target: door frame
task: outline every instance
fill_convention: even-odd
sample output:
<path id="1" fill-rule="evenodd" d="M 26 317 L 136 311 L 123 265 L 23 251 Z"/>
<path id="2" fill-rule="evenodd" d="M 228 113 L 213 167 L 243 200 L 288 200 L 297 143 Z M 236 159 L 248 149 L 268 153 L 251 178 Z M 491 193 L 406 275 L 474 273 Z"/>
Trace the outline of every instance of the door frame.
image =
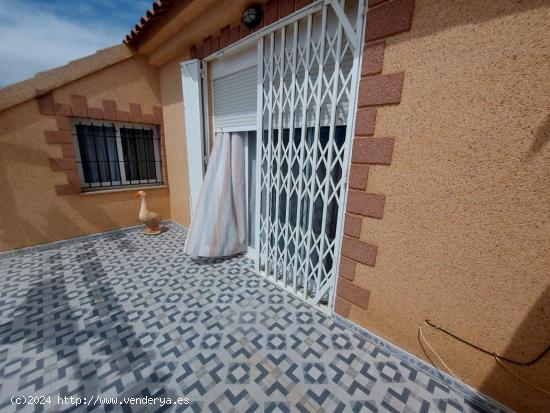
<path id="1" fill-rule="evenodd" d="M 348 35 L 352 34 L 355 38 L 351 41 L 359 51 L 355 54 L 352 72 L 352 87 L 349 99 L 349 110 L 347 126 L 349 131 L 349 139 L 345 144 L 350 146 L 345 152 L 342 167 L 342 196 L 339 207 L 335 241 L 333 268 L 339 268 L 342 243 L 343 239 L 343 225 L 349 190 L 348 185 L 353 134 L 355 127 L 358 91 L 359 89 L 360 71 L 365 40 L 364 35 L 367 23 L 366 18 L 368 0 L 358 0 L 358 9 L 356 26 L 359 30 L 356 33 L 348 23 L 342 24 L 342 30 Z M 253 44 L 257 43 L 258 62 L 263 62 L 263 44 L 259 40 L 267 35 L 304 18 L 320 10 L 326 6 L 331 6 L 339 18 L 344 14 L 338 0 L 316 0 L 303 8 L 278 20 L 272 24 L 263 28 L 240 40 L 206 57 L 202 61 L 205 66 L 209 62 L 240 50 Z M 257 151 L 256 160 L 257 164 L 256 207 L 256 226 L 259 225 L 261 201 L 260 181 L 261 173 L 261 146 L 262 132 L 260 128 L 263 118 L 263 73 L 258 64 L 257 94 L 258 98 L 257 123 L 258 127 L 256 147 Z M 336 269 L 331 280 L 333 286 L 329 289 L 328 312 L 331 316 L 334 312 L 334 307 L 336 284 Z M 259 238 L 257 233 L 256 238 L 256 248 L 251 254 L 256 263 L 256 270 L 258 271 Z M 208 101 L 204 112 L 207 117 Z"/>
<path id="2" fill-rule="evenodd" d="M 200 117 L 198 126 L 190 122 L 185 122 L 186 149 L 187 153 L 188 173 L 190 200 L 189 198 L 191 215 L 192 217 L 200 192 L 200 187 L 203 181 L 209 152 L 207 134 L 205 126 L 205 116 L 208 116 L 205 112 L 204 98 L 203 65 L 198 58 L 180 62 L 183 101 L 184 109 L 184 120 Z M 191 142 L 190 136 L 194 140 L 200 140 L 198 146 L 195 142 Z"/>
<path id="3" fill-rule="evenodd" d="M 252 189 L 254 190 L 254 195 L 257 201 L 259 190 L 257 183 L 253 189 L 250 187 L 249 176 L 248 174 L 249 166 L 250 140 L 253 139 L 250 134 L 250 132 L 256 132 L 254 131 L 246 131 L 245 146 L 245 175 L 246 197 L 247 200 L 246 205 L 246 215 L 248 219 L 250 213 L 248 200 L 250 193 Z M 254 260 L 258 259 L 257 258 L 257 250 L 256 245 L 252 246 L 247 247 L 246 255 Z M 247 246 L 250 241 L 248 235 L 249 232 L 247 227 Z M 257 136 L 253 138 L 256 139 L 256 148 L 258 145 Z M 257 182 L 258 176 L 256 175 L 256 184 Z M 257 162 L 257 156 L 256 158 L 256 164 Z M 257 167 L 256 169 L 256 174 L 257 174 Z M 255 223 L 254 228 L 255 230 Z"/>

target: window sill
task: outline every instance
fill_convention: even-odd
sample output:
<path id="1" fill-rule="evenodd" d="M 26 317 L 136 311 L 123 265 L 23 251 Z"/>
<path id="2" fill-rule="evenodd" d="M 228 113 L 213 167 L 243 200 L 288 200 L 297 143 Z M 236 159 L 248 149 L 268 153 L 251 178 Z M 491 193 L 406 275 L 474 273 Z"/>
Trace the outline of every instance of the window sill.
<path id="1" fill-rule="evenodd" d="M 137 185 L 130 187 L 121 187 L 113 189 L 105 189 L 89 190 L 83 191 L 79 194 L 82 196 L 88 196 L 105 194 L 123 192 L 133 192 L 141 190 L 162 189 L 167 189 L 168 185 L 163 184 L 161 185 Z"/>

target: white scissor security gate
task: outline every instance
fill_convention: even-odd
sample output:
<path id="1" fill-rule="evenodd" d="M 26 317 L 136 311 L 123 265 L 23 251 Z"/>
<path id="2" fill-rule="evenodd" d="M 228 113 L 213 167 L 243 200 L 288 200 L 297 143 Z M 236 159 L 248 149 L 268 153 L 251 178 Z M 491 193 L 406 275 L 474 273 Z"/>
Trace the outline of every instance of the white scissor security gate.
<path id="1" fill-rule="evenodd" d="M 330 307 L 335 283 L 343 220 L 345 188 L 353 130 L 364 22 L 364 1 L 322 1 L 292 21 L 261 37 L 258 44 L 259 73 L 258 90 L 258 161 L 259 191 L 257 196 L 256 233 L 257 251 L 256 268 L 259 273 L 314 305 L 324 308 Z"/>

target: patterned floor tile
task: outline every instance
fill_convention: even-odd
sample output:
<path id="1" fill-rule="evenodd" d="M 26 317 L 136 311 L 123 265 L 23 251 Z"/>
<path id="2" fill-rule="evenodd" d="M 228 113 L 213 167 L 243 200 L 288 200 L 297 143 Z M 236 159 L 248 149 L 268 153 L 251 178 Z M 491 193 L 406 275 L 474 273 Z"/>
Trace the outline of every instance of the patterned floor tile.
<path id="1" fill-rule="evenodd" d="M 87 397 L 189 397 L 190 405 L 55 405 L 39 408 L 34 411 L 146 412 L 152 411 L 227 412 L 460 412 L 485 411 L 473 400 L 468 400 L 451 390 L 444 382 L 396 356 L 256 275 L 250 260 L 242 256 L 229 259 L 196 259 L 183 254 L 186 230 L 169 222 L 159 237 L 146 237 L 139 228 L 59 244 L 54 247 L 0 257 L 0 398 L 0 411 L 33 411 L 29 406 L 17 409 L 10 402 L 11 396 L 42 395 Z"/>

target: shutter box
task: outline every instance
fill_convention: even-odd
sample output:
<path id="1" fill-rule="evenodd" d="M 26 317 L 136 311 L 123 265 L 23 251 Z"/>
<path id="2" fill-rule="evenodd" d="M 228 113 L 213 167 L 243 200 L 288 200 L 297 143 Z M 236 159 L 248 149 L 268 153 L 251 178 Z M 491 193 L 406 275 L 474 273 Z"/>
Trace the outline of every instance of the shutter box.
<path id="1" fill-rule="evenodd" d="M 211 68 L 212 78 L 212 93 L 213 123 L 215 132 L 224 131 L 246 131 L 257 130 L 257 88 L 258 76 L 256 47 L 251 47 L 237 53 L 222 57 L 214 61 Z"/>

